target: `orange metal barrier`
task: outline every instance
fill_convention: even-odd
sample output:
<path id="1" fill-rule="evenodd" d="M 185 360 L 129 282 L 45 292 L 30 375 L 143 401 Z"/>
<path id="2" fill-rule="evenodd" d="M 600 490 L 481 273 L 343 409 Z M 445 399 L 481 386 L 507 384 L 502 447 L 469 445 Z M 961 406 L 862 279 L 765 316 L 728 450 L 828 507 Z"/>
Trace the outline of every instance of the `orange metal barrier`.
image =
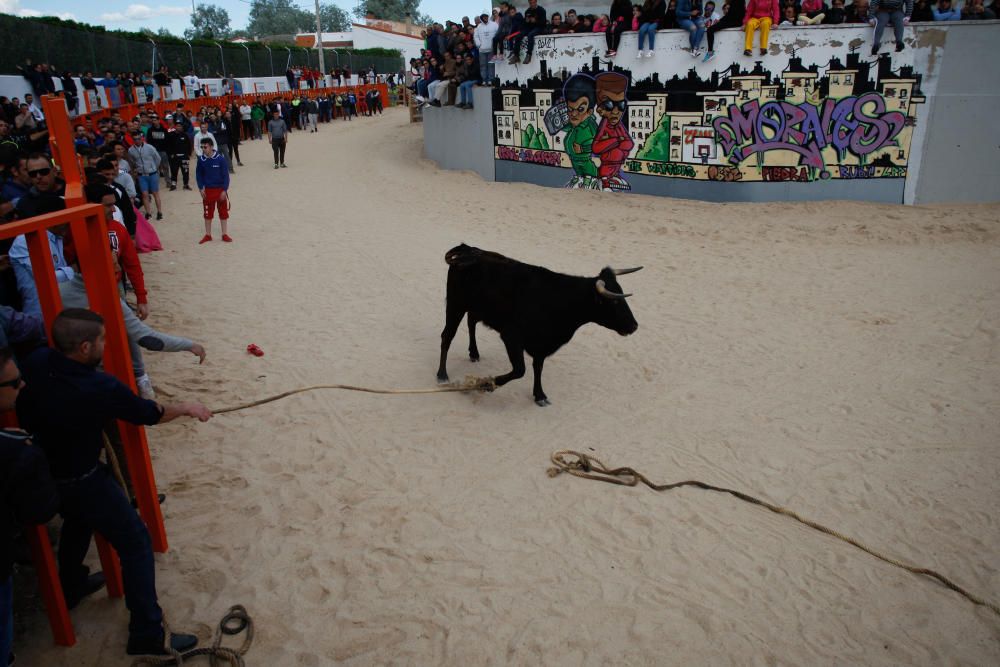
<path id="1" fill-rule="evenodd" d="M 131 360 L 114 272 L 103 206 L 84 203 L 82 174 L 76 159 L 67 111 L 61 97 L 43 96 L 42 101 L 48 122 L 53 156 L 61 166 L 66 183 L 66 210 L 26 219 L 0 227 L 0 238 L 11 238 L 25 234 L 47 334 L 51 341 L 51 326 L 62 305 L 47 235 L 49 228 L 69 223 L 81 270 L 87 276 L 86 287 L 90 308 L 104 317 L 106 334 L 104 368 L 136 391 Z M 126 458 L 142 518 L 150 532 L 154 550 L 162 553 L 168 547 L 145 435 L 141 427 L 119 422 Z M 25 530 L 31 548 L 54 639 L 57 644 L 71 647 L 76 640 L 64 597 L 46 527 L 38 524 Z M 116 553 L 101 536 L 95 535 L 109 596 L 121 597 L 123 593 L 120 565 Z"/>

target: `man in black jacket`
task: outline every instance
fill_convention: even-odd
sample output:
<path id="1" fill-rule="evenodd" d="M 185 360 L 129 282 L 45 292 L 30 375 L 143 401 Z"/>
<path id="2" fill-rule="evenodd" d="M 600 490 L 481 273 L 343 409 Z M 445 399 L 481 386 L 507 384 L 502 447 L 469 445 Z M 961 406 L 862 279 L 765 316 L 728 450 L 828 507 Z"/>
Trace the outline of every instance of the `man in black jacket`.
<path id="1" fill-rule="evenodd" d="M 515 40 L 514 49 L 516 58 L 520 53 L 520 46 L 523 40 L 527 40 L 527 51 L 523 62 L 526 64 L 530 63 L 533 54 L 535 37 L 544 33 L 547 22 L 547 17 L 546 10 L 538 5 L 537 0 L 528 0 L 529 7 L 524 11 L 524 24 L 521 34 Z"/>
<path id="2" fill-rule="evenodd" d="M 57 512 L 59 499 L 56 488 L 51 478 L 45 456 L 41 449 L 32 445 L 29 437 L 25 432 L 15 429 L 2 429 L 0 433 L 0 665 L 5 667 L 12 658 L 13 612 L 12 606 L 13 588 L 13 572 L 12 535 L 17 526 L 45 523 Z M 0 348 L 0 411 L 12 410 L 23 382 L 8 347 Z"/>
<path id="3" fill-rule="evenodd" d="M 153 553 L 148 531 L 108 468 L 98 460 L 103 447 L 103 429 L 111 418 L 144 425 L 165 423 L 184 415 L 207 421 L 212 415 L 204 406 L 195 402 L 165 405 L 141 398 L 115 377 L 96 370 L 103 359 L 105 336 L 103 318 L 90 310 L 66 309 L 55 318 L 50 331 L 54 348 L 38 348 L 22 361 L 26 384 L 17 401 L 17 416 L 44 450 L 59 493 L 59 511 L 63 518 L 58 553 L 59 575 L 70 606 L 89 591 L 88 572 L 83 562 L 95 531 L 100 533 L 115 549 L 120 560 L 126 604 L 130 613 L 128 654 L 168 654 L 165 641 L 172 650 L 184 651 L 197 644 L 196 636 L 174 633 L 165 637 L 162 611 L 157 602 Z"/>

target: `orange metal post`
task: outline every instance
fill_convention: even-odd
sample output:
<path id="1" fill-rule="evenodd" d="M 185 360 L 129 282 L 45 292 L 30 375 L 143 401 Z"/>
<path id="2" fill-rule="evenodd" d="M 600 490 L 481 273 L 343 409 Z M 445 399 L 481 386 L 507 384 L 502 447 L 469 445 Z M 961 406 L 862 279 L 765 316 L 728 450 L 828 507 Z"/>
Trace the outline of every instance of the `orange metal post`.
<path id="1" fill-rule="evenodd" d="M 25 533 L 31 549 L 38 578 L 40 591 L 44 600 L 54 640 L 57 645 L 71 646 L 76 643 L 74 630 L 65 601 L 56 564 L 50 544 L 47 530 L 44 525 L 37 525 L 26 528 Z"/>

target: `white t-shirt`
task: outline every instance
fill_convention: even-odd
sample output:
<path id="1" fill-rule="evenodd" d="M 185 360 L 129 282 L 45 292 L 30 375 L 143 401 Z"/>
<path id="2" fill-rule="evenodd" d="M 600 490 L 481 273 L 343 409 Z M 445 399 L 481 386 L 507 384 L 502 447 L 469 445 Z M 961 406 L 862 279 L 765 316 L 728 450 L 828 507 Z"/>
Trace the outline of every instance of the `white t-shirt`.
<path id="1" fill-rule="evenodd" d="M 200 81 L 197 76 L 192 74 L 184 77 L 185 84 L 188 88 L 195 89 L 200 88 Z"/>
<path id="2" fill-rule="evenodd" d="M 252 108 L 248 105 L 245 104 L 239 107 L 242 120 L 251 120 L 251 114 Z"/>

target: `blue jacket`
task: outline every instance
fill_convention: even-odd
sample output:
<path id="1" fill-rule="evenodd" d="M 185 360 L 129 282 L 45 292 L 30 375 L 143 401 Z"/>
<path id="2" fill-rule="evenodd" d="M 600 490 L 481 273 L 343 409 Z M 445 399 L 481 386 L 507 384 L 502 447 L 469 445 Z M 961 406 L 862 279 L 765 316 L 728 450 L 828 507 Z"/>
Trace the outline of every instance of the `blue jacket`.
<path id="1" fill-rule="evenodd" d="M 677 0 L 675 8 L 676 10 L 676 17 L 679 19 L 690 19 L 693 8 L 691 0 Z"/>
<path id="2" fill-rule="evenodd" d="M 215 153 L 212 158 L 207 158 L 203 155 L 198 158 L 196 169 L 196 181 L 199 189 L 212 188 L 220 188 L 227 191 L 230 183 L 228 163 L 225 157 L 220 153 Z"/>

